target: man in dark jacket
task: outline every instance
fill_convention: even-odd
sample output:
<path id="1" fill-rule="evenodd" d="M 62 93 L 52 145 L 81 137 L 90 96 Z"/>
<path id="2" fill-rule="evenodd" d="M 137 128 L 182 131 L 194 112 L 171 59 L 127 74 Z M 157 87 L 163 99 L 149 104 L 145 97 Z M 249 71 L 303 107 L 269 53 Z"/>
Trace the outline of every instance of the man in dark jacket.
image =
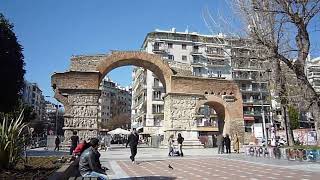
<path id="1" fill-rule="evenodd" d="M 88 148 L 81 154 L 79 164 L 79 170 L 82 177 L 97 177 L 98 179 L 99 180 L 107 180 L 108 178 L 103 167 L 101 165 L 99 158 L 100 158 L 100 154 L 98 151 L 99 144 L 99 140 L 96 138 L 92 138 L 90 141 L 90 145 L 92 145 Z"/>
<path id="2" fill-rule="evenodd" d="M 231 141 L 228 134 L 226 134 L 226 137 L 224 139 L 224 143 L 226 147 L 226 153 L 231 153 Z"/>
<path id="3" fill-rule="evenodd" d="M 73 152 L 77 146 L 79 142 L 79 136 L 77 136 L 77 131 L 74 131 L 73 134 L 74 135 L 70 137 L 71 141 L 70 154 L 71 156 Z"/>
<path id="4" fill-rule="evenodd" d="M 54 152 L 55 150 L 59 151 L 60 140 L 58 136 L 56 136 L 55 143 L 55 147 Z"/>
<path id="5" fill-rule="evenodd" d="M 127 147 L 129 143 L 130 146 L 131 154 L 130 158 L 133 164 L 135 163 L 135 157 L 137 153 L 137 146 L 139 141 L 139 137 L 138 133 L 137 133 L 135 128 L 133 128 L 131 133 L 128 138 L 128 140 L 126 144 L 126 148 Z"/>

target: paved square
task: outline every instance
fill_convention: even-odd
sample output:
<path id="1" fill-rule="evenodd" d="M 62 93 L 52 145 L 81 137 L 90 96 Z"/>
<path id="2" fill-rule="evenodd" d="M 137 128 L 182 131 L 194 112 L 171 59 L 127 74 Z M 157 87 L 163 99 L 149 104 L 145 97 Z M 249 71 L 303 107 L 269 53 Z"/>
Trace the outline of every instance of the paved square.
<path id="1" fill-rule="evenodd" d="M 188 158 L 174 159 L 152 160 L 146 160 L 138 161 L 137 164 L 133 164 L 129 161 L 117 161 L 122 170 L 126 172 L 129 177 L 137 177 L 134 179 L 188 179 L 192 180 L 199 179 L 213 179 L 248 180 L 281 180 L 285 179 L 300 180 L 320 180 L 320 173 L 290 169 L 269 165 L 258 164 L 249 162 L 227 159 L 220 157 L 210 157 L 208 158 Z M 169 163 L 174 168 L 172 169 L 168 168 Z"/>

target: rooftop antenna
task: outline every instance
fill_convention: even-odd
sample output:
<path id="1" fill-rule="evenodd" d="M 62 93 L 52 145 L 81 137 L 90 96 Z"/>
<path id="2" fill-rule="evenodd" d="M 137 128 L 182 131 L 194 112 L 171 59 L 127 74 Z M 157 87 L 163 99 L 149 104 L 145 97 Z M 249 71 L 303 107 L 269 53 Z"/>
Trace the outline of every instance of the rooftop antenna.
<path id="1" fill-rule="evenodd" d="M 185 31 L 185 33 L 189 33 L 189 26 L 187 24 L 187 27 Z"/>

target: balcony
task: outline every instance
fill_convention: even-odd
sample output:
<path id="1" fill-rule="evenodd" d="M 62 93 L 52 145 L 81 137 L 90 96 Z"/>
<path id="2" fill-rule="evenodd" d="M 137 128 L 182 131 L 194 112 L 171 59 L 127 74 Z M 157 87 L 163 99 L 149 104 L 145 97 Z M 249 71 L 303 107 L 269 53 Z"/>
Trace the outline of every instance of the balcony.
<path id="1" fill-rule="evenodd" d="M 243 114 L 246 115 L 257 116 L 261 116 L 261 111 L 243 111 Z"/>
<path id="2" fill-rule="evenodd" d="M 235 80 L 243 80 L 250 81 L 255 80 L 255 77 L 251 75 L 240 75 L 236 74 L 231 77 Z"/>
<path id="3" fill-rule="evenodd" d="M 164 111 L 163 110 L 161 111 L 153 111 L 152 114 L 155 115 L 159 115 L 157 116 L 161 115 L 164 115 Z"/>
<path id="4" fill-rule="evenodd" d="M 193 55 L 201 55 L 203 53 L 198 49 L 193 49 L 190 54 Z"/>
<path id="5" fill-rule="evenodd" d="M 222 67 L 226 66 L 226 62 L 224 60 L 222 61 L 208 61 L 207 66 L 210 67 Z"/>
<path id="6" fill-rule="evenodd" d="M 156 44 L 158 45 L 154 45 L 152 51 L 155 53 L 166 53 L 167 51 L 167 46 L 166 48 L 164 44 Z"/>
<path id="7" fill-rule="evenodd" d="M 271 103 L 269 101 L 265 100 L 264 99 L 262 103 L 261 100 L 255 99 L 251 100 L 247 99 L 243 99 L 243 104 L 257 105 L 261 105 L 263 102 L 264 105 L 268 105 Z"/>
<path id="8" fill-rule="evenodd" d="M 205 51 L 207 56 L 220 57 L 224 57 L 224 53 L 213 51 Z"/>
<path id="9" fill-rule="evenodd" d="M 320 72 L 309 72 L 308 74 L 308 78 L 320 78 Z"/>
<path id="10" fill-rule="evenodd" d="M 206 66 L 206 62 L 198 60 L 193 60 L 191 63 L 191 65 L 197 67 L 201 67 Z"/>
<path id="11" fill-rule="evenodd" d="M 257 93 L 261 93 L 259 92 L 264 93 L 268 93 L 268 90 L 267 89 L 253 88 L 240 88 L 240 91 L 242 92 Z"/>
<path id="12" fill-rule="evenodd" d="M 152 87 L 154 89 L 162 89 L 165 88 L 161 85 L 160 87 L 160 84 L 153 84 Z"/>

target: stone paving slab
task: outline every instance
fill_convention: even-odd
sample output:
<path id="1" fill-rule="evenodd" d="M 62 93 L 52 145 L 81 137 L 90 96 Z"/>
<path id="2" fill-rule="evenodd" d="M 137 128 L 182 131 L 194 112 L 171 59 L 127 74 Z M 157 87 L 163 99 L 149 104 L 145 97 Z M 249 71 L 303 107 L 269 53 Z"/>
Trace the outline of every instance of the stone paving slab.
<path id="1" fill-rule="evenodd" d="M 313 180 L 319 180 L 320 172 L 314 172 L 302 170 L 295 170 L 282 167 L 278 167 L 270 165 L 259 164 L 243 161 L 227 159 L 222 157 L 212 157 L 208 158 L 186 159 L 183 158 L 179 159 L 148 160 L 138 161 L 137 164 L 133 164 L 129 161 L 122 160 L 116 162 L 128 176 L 134 179 L 204 179 L 237 179 L 242 180 L 248 179 L 255 180 L 280 179 Z M 174 168 L 172 170 L 168 166 L 169 164 Z"/>

